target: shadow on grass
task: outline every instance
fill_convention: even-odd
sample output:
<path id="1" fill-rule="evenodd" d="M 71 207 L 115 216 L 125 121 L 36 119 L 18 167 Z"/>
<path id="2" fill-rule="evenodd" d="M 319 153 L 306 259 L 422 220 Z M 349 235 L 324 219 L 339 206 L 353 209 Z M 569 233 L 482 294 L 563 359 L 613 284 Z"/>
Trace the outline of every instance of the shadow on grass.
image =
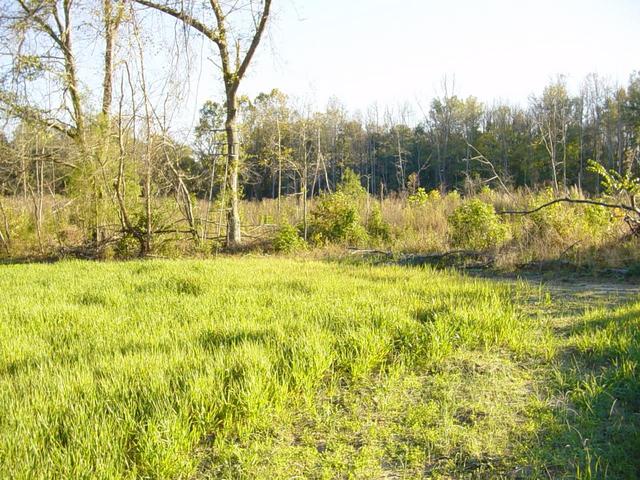
<path id="1" fill-rule="evenodd" d="M 16 257 L 0 258 L 0 265 L 12 265 L 35 264 L 51 264 L 56 263 L 63 259 L 58 256 L 34 257 L 30 256 L 23 256 L 21 257 Z"/>
<path id="2" fill-rule="evenodd" d="M 606 310 L 597 314 L 586 315 L 583 321 L 578 321 L 566 326 L 559 327 L 555 330 L 558 334 L 572 338 L 597 334 L 600 332 L 620 333 L 619 329 L 632 324 L 640 319 L 640 302 L 620 300 L 615 310 Z M 603 355 L 603 359 L 609 358 L 617 353 L 614 349 L 609 349 L 606 355 Z M 624 342 L 631 340 L 627 335 Z M 615 341 L 610 335 L 608 335 L 609 339 Z"/>
<path id="3" fill-rule="evenodd" d="M 0 378 L 7 376 L 10 377 L 16 377 L 25 371 L 39 367 L 44 361 L 40 358 L 23 358 L 6 362 L 4 365 L 0 365 Z"/>
<path id="4" fill-rule="evenodd" d="M 552 417 L 544 426 L 542 452 L 545 462 L 556 472 L 567 472 L 566 465 L 571 465 L 574 471 L 569 473 L 577 478 L 640 479 L 640 303 L 630 303 L 612 311 L 604 311 L 587 315 L 563 331 L 563 347 L 558 354 L 554 380 L 550 386 L 550 393 L 553 400 Z"/>

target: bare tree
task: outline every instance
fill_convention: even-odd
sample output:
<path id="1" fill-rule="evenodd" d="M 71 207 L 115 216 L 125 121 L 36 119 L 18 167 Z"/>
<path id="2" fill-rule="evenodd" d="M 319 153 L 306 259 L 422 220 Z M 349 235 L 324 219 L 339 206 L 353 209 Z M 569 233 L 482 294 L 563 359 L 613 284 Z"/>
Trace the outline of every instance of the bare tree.
<path id="1" fill-rule="evenodd" d="M 124 10 L 124 6 L 121 0 L 114 6 L 113 0 L 103 0 L 103 15 L 104 37 L 105 42 L 104 61 L 102 107 L 102 113 L 109 126 L 110 120 L 112 100 L 114 61 L 114 53 L 118 30 L 123 18 Z"/>
<path id="2" fill-rule="evenodd" d="M 227 238 L 228 247 L 240 245 L 242 241 L 239 208 L 239 184 L 238 180 L 240 165 L 240 144 L 237 125 L 238 103 L 237 95 L 240 84 L 256 51 L 266 26 L 270 11 L 271 0 L 264 0 L 259 8 L 255 1 L 251 0 L 243 6 L 239 6 L 238 2 L 232 2 L 227 5 L 220 0 L 209 0 L 208 4 L 200 8 L 195 3 L 187 4 L 183 2 L 140 0 L 133 0 L 139 4 L 152 8 L 179 20 L 204 36 L 216 45 L 219 53 L 226 98 L 226 116 L 225 127 L 227 138 L 227 153 L 230 170 L 229 184 L 231 195 L 228 217 Z M 240 41 L 241 36 L 230 20 L 231 15 L 240 11 L 249 12 L 254 27 L 247 47 L 243 48 Z M 214 20 L 210 20 L 213 13 Z"/>
<path id="3" fill-rule="evenodd" d="M 3 38 L 2 43 L 12 60 L 10 68 L 3 72 L 0 87 L 0 110 L 9 117 L 37 126 L 46 131 L 60 132 L 73 142 L 75 149 L 62 160 L 52 160 L 73 169 L 81 178 L 77 184 L 87 196 L 86 209 L 91 218 L 89 223 L 93 242 L 97 248 L 104 238 L 102 205 L 112 182 L 105 170 L 109 155 L 111 129 L 110 114 L 112 99 L 114 52 L 118 27 L 123 19 L 124 7 L 122 0 L 102 0 L 101 19 L 105 44 L 102 92 L 102 122 L 98 138 L 94 138 L 92 113 L 87 106 L 79 76 L 75 50 L 82 50 L 73 41 L 89 22 L 83 21 L 87 14 L 87 6 L 75 0 L 52 0 L 44 2 L 17 0 L 0 3 L 0 26 Z M 36 162 L 36 187 L 42 186 L 43 165 Z M 28 189 L 25 176 L 24 195 Z M 39 195 L 43 195 L 42 189 L 35 188 Z M 52 182 L 53 193 L 55 189 L 55 175 Z"/>
<path id="4" fill-rule="evenodd" d="M 545 88 L 542 97 L 534 100 L 534 115 L 540 138 L 549 156 L 553 183 L 555 191 L 559 190 L 558 170 L 562 166 L 563 178 L 563 185 L 565 192 L 567 188 L 566 168 L 567 160 L 567 135 L 570 119 L 570 104 L 565 81 L 563 77 L 559 77 L 557 81 Z"/>
<path id="5" fill-rule="evenodd" d="M 9 115 L 31 121 L 46 127 L 63 132 L 78 142 L 83 144 L 85 137 L 85 121 L 72 39 L 74 30 L 73 19 L 75 4 L 73 0 L 57 0 L 45 2 L 31 2 L 24 0 L 3 1 L 0 8 L 3 12 L 0 17 L 5 46 L 12 58 L 11 78 L 3 77 L 4 83 L 0 89 L 0 108 Z M 29 85 L 37 89 L 38 81 L 45 76 L 49 79 L 62 81 L 63 93 L 60 99 L 62 103 L 56 108 L 45 108 L 29 100 L 34 97 L 32 88 L 27 96 L 25 85 Z"/>

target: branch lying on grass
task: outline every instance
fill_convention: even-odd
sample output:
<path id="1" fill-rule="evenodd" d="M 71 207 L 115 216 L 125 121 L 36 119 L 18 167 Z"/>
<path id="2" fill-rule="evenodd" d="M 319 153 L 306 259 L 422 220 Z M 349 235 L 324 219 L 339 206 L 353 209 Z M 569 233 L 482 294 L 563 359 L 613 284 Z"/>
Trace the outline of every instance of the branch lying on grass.
<path id="1" fill-rule="evenodd" d="M 445 252 L 420 255 L 413 255 L 411 254 L 403 255 L 398 262 L 402 265 L 413 265 L 438 264 L 449 257 L 458 257 L 457 260 L 467 260 L 482 261 L 473 265 L 474 268 L 485 268 L 495 263 L 496 259 L 495 255 L 485 252 L 469 250 L 453 250 Z"/>
<path id="2" fill-rule="evenodd" d="M 424 257 L 437 259 L 440 258 L 445 258 L 449 256 L 457 255 L 462 256 L 482 256 L 484 253 L 472 250 L 451 250 L 441 253 L 436 253 L 417 256 L 423 258 Z"/>
<path id="3" fill-rule="evenodd" d="M 390 251 L 386 251 L 371 249 L 360 249 L 352 247 L 350 247 L 347 249 L 351 255 L 370 255 L 377 254 L 381 255 L 392 256 L 392 252 Z"/>
<path id="4" fill-rule="evenodd" d="M 470 250 L 452 250 L 441 253 L 419 254 L 402 254 L 392 261 L 392 263 L 407 266 L 419 266 L 423 265 L 446 266 L 450 266 L 459 264 L 462 266 L 476 268 L 485 268 L 494 264 L 496 260 L 496 256 L 490 253 Z M 374 256 L 383 256 L 389 259 L 393 259 L 393 252 L 373 249 L 360 249 L 352 247 L 347 249 L 351 255 Z M 450 257 L 455 257 L 448 263 L 443 262 Z M 466 262 L 472 261 L 471 265 Z"/>

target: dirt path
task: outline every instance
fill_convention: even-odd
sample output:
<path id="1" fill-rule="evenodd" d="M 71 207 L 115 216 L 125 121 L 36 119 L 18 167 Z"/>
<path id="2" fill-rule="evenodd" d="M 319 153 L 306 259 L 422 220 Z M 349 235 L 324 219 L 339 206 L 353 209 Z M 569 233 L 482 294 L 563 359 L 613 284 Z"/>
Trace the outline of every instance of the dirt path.
<path id="1" fill-rule="evenodd" d="M 512 275 L 504 275 L 482 271 L 468 271 L 470 275 L 499 281 L 516 282 L 523 282 L 533 287 L 540 287 L 548 292 L 550 296 L 550 303 L 555 314 L 560 315 L 576 314 L 595 307 L 614 307 L 625 303 L 636 298 L 640 295 L 640 279 L 626 280 L 618 277 L 606 276 L 583 276 L 567 274 L 559 274 L 555 276 L 548 273 L 544 274 L 531 273 Z"/>
<path id="2" fill-rule="evenodd" d="M 548 300 L 541 303 L 538 299 L 538 306 L 555 320 L 556 325 L 564 325 L 590 310 L 601 308 L 613 309 L 638 298 L 640 294 L 640 284 L 608 279 L 579 279 L 562 278 L 550 280 L 525 280 L 541 287 L 548 292 Z"/>

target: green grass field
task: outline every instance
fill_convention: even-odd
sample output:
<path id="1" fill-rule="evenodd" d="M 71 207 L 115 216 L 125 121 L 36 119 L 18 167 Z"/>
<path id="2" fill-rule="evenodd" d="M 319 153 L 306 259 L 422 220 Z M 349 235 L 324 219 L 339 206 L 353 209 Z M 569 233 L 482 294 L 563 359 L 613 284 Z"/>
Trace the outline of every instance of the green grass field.
<path id="1" fill-rule="evenodd" d="M 556 295 L 537 285 L 476 279 L 429 269 L 260 258 L 225 258 L 211 261 L 153 261 L 120 263 L 64 262 L 47 265 L 0 265 L 0 478 L 328 478 L 640 478 L 640 300 L 637 296 L 616 307 Z"/>

